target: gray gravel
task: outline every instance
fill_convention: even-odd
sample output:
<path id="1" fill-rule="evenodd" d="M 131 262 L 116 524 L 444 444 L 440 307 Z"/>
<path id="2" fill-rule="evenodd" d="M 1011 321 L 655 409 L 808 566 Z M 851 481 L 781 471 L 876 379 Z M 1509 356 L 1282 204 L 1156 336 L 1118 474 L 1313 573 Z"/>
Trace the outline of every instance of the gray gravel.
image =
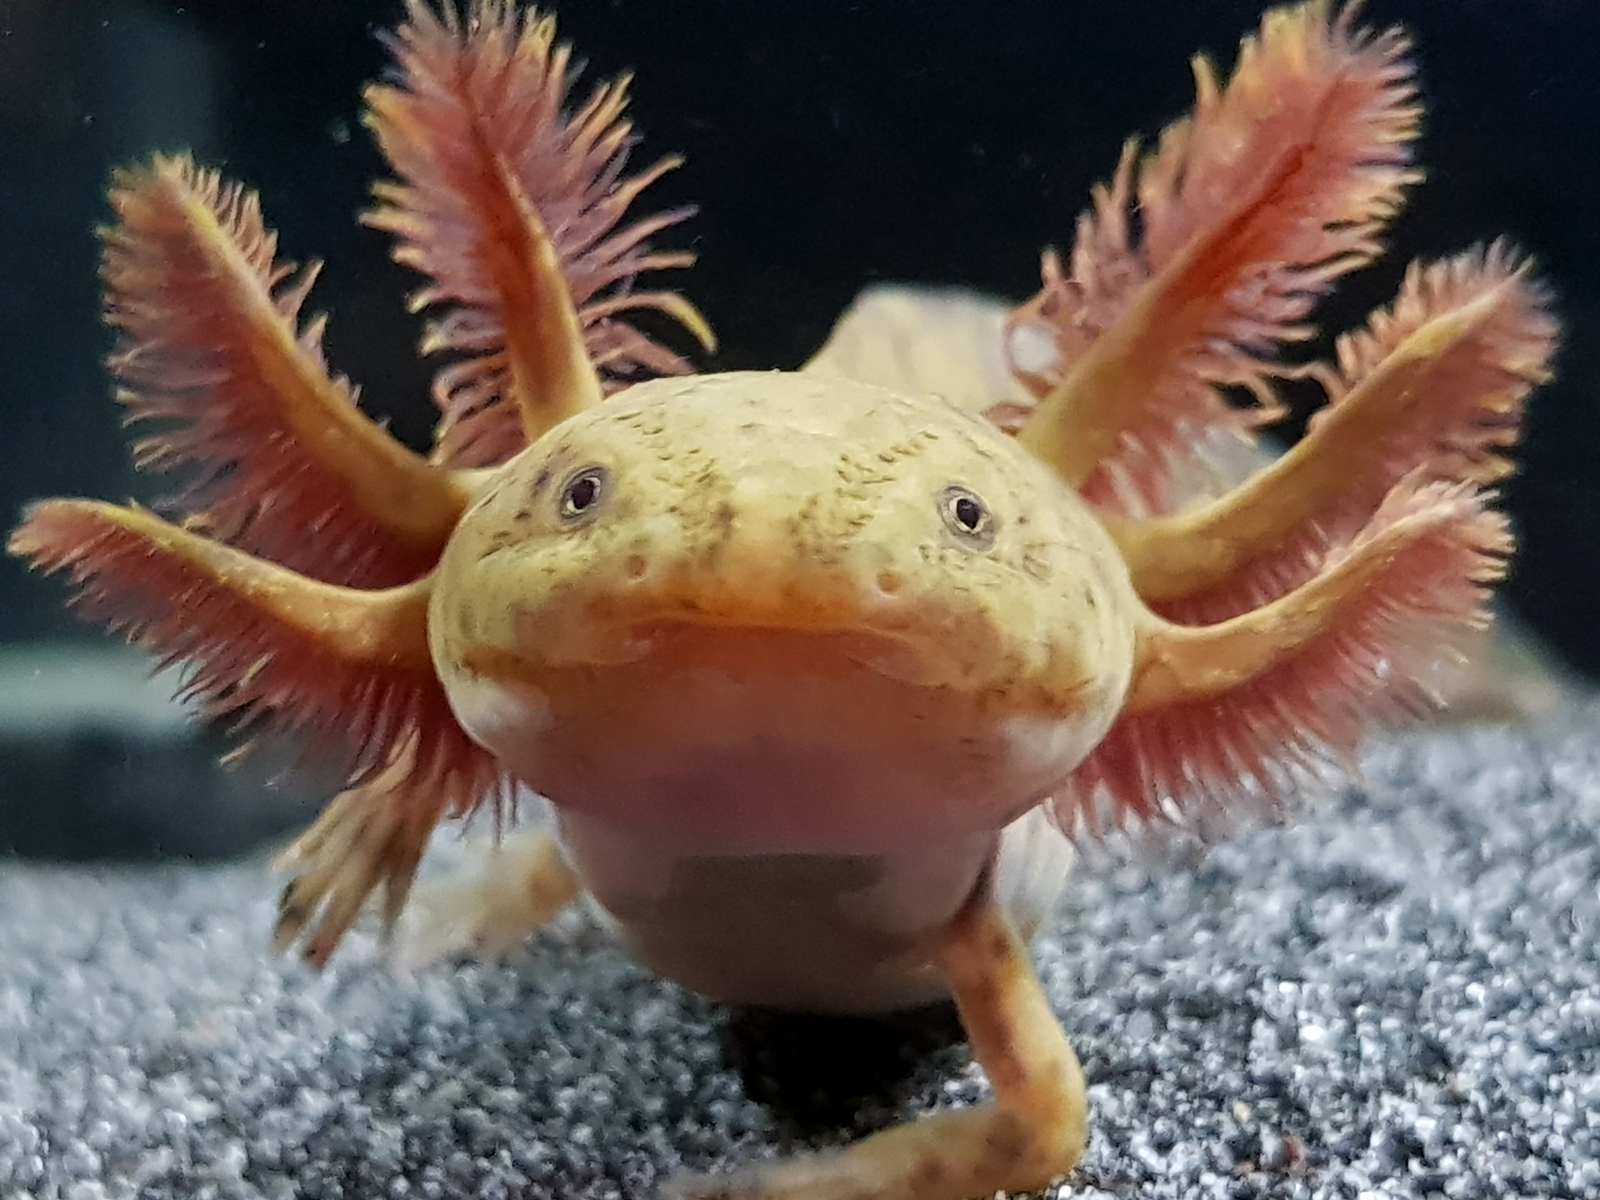
<path id="1" fill-rule="evenodd" d="M 731 1015 L 629 965 L 590 921 L 570 916 L 509 967 L 466 966 L 399 981 L 377 971 L 368 939 L 321 978 L 263 955 L 275 887 L 259 865 L 99 871 L 0 864 L 0 1197 L 646 1196 L 663 1173 L 833 1142 L 935 1103 L 973 1100 L 983 1084 L 938 1012 L 879 1028 Z M 1534 735 L 1481 727 L 1427 733 L 1373 749 L 1368 787 L 1323 805 L 1291 831 L 1259 833 L 1186 861 L 1099 864 L 1081 876 L 1036 958 L 1092 1078 L 1093 1136 L 1074 1196 L 1600 1196 L 1600 742 L 1600 707 L 1575 703 Z"/>

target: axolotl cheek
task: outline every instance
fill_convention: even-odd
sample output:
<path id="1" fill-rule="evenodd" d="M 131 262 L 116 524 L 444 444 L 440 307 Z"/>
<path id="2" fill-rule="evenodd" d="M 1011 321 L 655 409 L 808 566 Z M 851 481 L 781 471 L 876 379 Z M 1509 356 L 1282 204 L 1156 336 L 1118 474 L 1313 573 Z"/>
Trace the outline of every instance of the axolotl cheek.
<path id="1" fill-rule="evenodd" d="M 548 695 L 532 684 L 509 686 L 505 681 L 480 674 L 461 664 L 440 673 L 452 711 L 461 725 L 476 741 L 490 749 L 517 744 L 547 731 L 554 722 Z"/>

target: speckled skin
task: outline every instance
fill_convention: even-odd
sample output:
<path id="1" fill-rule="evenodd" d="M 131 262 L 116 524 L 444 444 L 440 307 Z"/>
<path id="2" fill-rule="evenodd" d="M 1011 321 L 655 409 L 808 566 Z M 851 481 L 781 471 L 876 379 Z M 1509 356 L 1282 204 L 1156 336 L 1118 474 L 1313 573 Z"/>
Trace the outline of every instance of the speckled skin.
<path id="1" fill-rule="evenodd" d="M 999 848 L 1001 830 L 1038 804 L 1104 735 L 1129 685 L 1139 608 L 1114 545 L 1076 496 L 1003 433 L 938 399 L 909 397 L 873 386 L 784 373 L 742 373 L 643 383 L 562 424 L 500 470 L 462 520 L 440 563 L 430 611 L 430 647 L 458 718 L 471 734 L 558 807 L 572 864 L 644 963 L 716 996 L 814 1008 L 879 1008 L 927 997 L 926 939 L 946 926 Z M 604 472 L 599 497 L 584 513 L 563 512 L 564 484 L 596 466 Z M 952 517 L 952 497 L 972 497 L 986 510 L 974 531 Z"/>

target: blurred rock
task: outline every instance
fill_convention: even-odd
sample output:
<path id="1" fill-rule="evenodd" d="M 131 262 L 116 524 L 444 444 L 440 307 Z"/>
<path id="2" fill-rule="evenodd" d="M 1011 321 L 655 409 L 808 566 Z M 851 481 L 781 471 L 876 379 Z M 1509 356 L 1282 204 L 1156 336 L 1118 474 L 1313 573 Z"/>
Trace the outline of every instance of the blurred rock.
<path id="1" fill-rule="evenodd" d="M 175 857 L 214 859 L 242 854 L 309 821 L 327 794 L 326 782 L 309 773 L 287 772 L 288 758 L 280 754 L 252 756 L 235 768 L 224 768 L 217 760 L 232 744 L 222 733 L 199 724 L 173 697 L 178 681 L 171 671 L 152 677 L 149 660 L 128 649 L 61 643 L 0 648 L 0 854 L 59 860 L 133 860 Z"/>

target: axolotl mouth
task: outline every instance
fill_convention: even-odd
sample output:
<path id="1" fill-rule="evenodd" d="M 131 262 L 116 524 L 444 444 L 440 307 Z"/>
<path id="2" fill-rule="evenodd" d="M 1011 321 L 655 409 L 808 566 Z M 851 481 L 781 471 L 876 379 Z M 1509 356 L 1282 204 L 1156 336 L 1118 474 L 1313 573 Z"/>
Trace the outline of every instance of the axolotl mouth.
<path id="1" fill-rule="evenodd" d="M 639 385 L 567 424 L 507 467 L 446 550 L 429 622 L 434 658 L 459 721 L 521 779 L 567 811 L 625 827 L 684 853 L 873 853 L 999 829 L 1050 792 L 1105 734 L 1131 672 L 1132 612 L 1126 579 L 1087 565 L 1117 560 L 1082 543 L 1105 535 L 1071 495 L 1000 433 L 941 403 L 830 381 L 825 396 L 808 380 L 753 374 Z M 699 448 L 689 473 L 663 446 Z"/>
<path id="2" fill-rule="evenodd" d="M 880 644 L 872 636 L 663 624 L 640 637 L 650 650 L 631 662 L 540 673 L 534 684 L 512 659 L 469 656 L 474 682 L 451 693 L 464 723 L 524 780 L 563 807 L 663 839 L 688 853 L 871 853 L 1001 826 L 1043 796 L 1087 751 L 1102 732 L 1092 698 L 1078 721 L 1006 713 L 1003 697 L 907 683 L 878 668 L 904 647 Z"/>

